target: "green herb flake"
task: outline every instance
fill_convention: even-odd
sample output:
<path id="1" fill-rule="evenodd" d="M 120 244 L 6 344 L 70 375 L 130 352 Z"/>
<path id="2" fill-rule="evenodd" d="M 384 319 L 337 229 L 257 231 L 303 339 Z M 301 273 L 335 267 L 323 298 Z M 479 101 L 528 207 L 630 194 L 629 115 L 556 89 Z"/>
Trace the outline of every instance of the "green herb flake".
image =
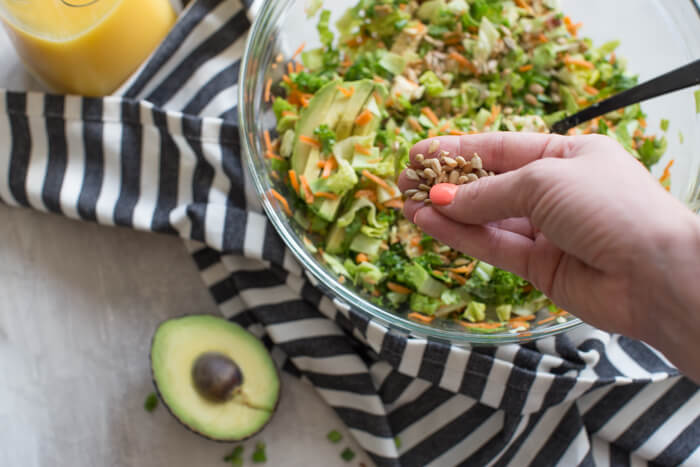
<path id="1" fill-rule="evenodd" d="M 336 430 L 331 430 L 327 435 L 328 440 L 332 442 L 333 443 L 337 443 L 341 441 L 343 437 L 341 433 L 340 433 Z"/>
<path id="2" fill-rule="evenodd" d="M 694 92 L 695 101 L 696 109 L 696 113 L 700 114 L 700 89 L 699 89 Z"/>
<path id="3" fill-rule="evenodd" d="M 678 134 L 679 138 L 679 143 L 682 144 L 684 143 L 684 136 L 682 132 L 680 130 Z"/>
<path id="4" fill-rule="evenodd" d="M 148 395 L 145 400 L 144 405 L 144 409 L 148 412 L 153 412 L 156 408 L 158 405 L 158 399 L 157 394 L 153 392 Z"/>
<path id="5" fill-rule="evenodd" d="M 662 119 L 660 122 L 660 126 L 661 130 L 665 132 L 668 131 L 669 125 L 670 123 L 668 119 Z"/>
<path id="6" fill-rule="evenodd" d="M 397 435 L 394 439 L 395 444 L 397 449 L 400 448 L 401 448 L 402 442 L 400 437 L 398 436 Z"/>
<path id="7" fill-rule="evenodd" d="M 348 447 L 344 449 L 340 455 L 343 460 L 347 462 L 351 461 L 355 456 L 356 455 L 354 451 L 350 448 Z"/>
<path id="8" fill-rule="evenodd" d="M 257 442 L 256 445 L 255 450 L 252 455 L 252 461 L 255 463 L 264 463 L 267 461 L 266 452 L 266 446 L 264 442 Z"/>
<path id="9" fill-rule="evenodd" d="M 223 458 L 223 461 L 229 463 L 235 467 L 241 467 L 243 464 L 243 457 L 242 457 L 244 449 L 243 445 L 239 445 L 234 448 L 232 452 Z"/>

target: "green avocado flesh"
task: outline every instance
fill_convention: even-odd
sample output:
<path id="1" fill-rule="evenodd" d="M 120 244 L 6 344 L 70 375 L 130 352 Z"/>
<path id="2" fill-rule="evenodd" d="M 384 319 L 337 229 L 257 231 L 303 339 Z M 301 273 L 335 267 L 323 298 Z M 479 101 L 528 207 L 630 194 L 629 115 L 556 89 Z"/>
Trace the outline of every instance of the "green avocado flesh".
<path id="1" fill-rule="evenodd" d="M 179 421 L 195 432 L 212 439 L 224 441 L 236 441 L 244 439 L 260 431 L 269 420 L 274 412 L 279 396 L 280 384 L 277 370 L 273 361 L 262 343 L 242 327 L 223 319 L 205 315 L 195 315 L 165 321 L 157 329 L 153 339 L 151 351 L 151 367 L 154 381 L 162 401 Z M 242 381 L 238 381 L 228 398 L 218 401 L 203 396 L 195 382 L 193 368 L 200 356 L 213 353 L 230 358 L 239 369 Z"/>

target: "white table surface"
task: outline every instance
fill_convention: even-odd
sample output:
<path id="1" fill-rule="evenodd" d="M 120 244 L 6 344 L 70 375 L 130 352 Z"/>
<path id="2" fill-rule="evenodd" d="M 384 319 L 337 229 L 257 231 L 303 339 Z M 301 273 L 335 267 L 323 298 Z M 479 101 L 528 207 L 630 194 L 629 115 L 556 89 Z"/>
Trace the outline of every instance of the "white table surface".
<path id="1" fill-rule="evenodd" d="M 194 264 L 179 239 L 120 228 L 109 228 L 0 205 L 0 467 L 162 466 L 167 467 L 223 466 L 222 458 L 236 446 L 211 442 L 188 432 L 160 405 L 153 414 L 143 411 L 144 398 L 153 391 L 148 358 L 150 339 L 157 324 L 166 318 L 191 313 L 217 313 L 216 306 L 201 281 Z M 372 465 L 342 425 L 335 413 L 323 403 L 311 386 L 284 373 L 281 401 L 273 420 L 263 432 L 245 443 L 245 465 L 253 465 L 250 459 L 256 441 L 263 440 L 267 444 L 268 465 L 303 466 Z M 4 34 L 0 32 L 0 86 L 15 90 L 40 88 L 23 70 Z M 334 446 L 324 436 L 333 428 L 345 434 L 342 442 Z M 359 455 L 350 463 L 343 462 L 338 454 L 348 445 Z"/>

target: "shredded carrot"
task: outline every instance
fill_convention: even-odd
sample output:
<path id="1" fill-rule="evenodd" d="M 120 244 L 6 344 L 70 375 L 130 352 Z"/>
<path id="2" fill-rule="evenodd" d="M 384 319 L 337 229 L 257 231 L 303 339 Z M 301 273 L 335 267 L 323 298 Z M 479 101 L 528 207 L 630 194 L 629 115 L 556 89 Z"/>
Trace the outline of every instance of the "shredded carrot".
<path id="1" fill-rule="evenodd" d="M 307 179 L 305 175 L 300 175 L 299 178 L 300 181 L 304 192 L 305 197 L 305 201 L 309 204 L 313 203 L 314 199 L 314 196 L 311 189 Z"/>
<path id="2" fill-rule="evenodd" d="M 354 93 L 354 87 L 352 86 L 346 89 L 341 86 L 337 86 L 337 88 L 346 98 L 350 98 Z"/>
<path id="3" fill-rule="evenodd" d="M 418 246 L 420 245 L 421 237 L 417 235 L 413 237 L 412 237 L 410 241 L 411 246 Z"/>
<path id="4" fill-rule="evenodd" d="M 287 65 L 287 70 L 290 75 L 294 73 L 294 67 L 293 62 L 288 62 Z"/>
<path id="5" fill-rule="evenodd" d="M 404 204 L 402 200 L 397 198 L 398 199 L 392 199 L 385 202 L 384 205 L 386 207 L 398 209 L 403 209 Z"/>
<path id="6" fill-rule="evenodd" d="M 615 52 L 612 52 L 610 57 L 609 62 L 612 66 L 613 65 L 616 63 L 616 56 Z"/>
<path id="7" fill-rule="evenodd" d="M 294 53 L 292 56 L 292 60 L 294 59 L 301 54 L 304 49 L 306 45 L 306 42 L 303 42 Z"/>
<path id="8" fill-rule="evenodd" d="M 593 64 L 589 61 L 582 59 L 575 59 L 568 55 L 567 54 L 564 58 L 564 63 L 568 65 L 573 65 L 578 66 L 589 69 L 593 69 L 595 68 Z"/>
<path id="9" fill-rule="evenodd" d="M 265 102 L 270 102 L 271 92 L 272 79 L 268 79 L 265 86 L 264 93 L 264 98 Z"/>
<path id="10" fill-rule="evenodd" d="M 465 285 L 467 283 L 467 279 L 461 275 L 450 272 L 449 275 L 449 277 L 453 280 L 457 282 L 461 285 Z"/>
<path id="11" fill-rule="evenodd" d="M 545 318 L 537 322 L 538 325 L 543 324 L 545 324 L 554 320 L 558 317 L 554 316 L 551 316 L 546 318 Z"/>
<path id="12" fill-rule="evenodd" d="M 337 163 L 336 159 L 332 156 L 330 158 L 325 161 L 322 174 L 322 178 L 328 178 L 335 167 L 337 167 Z"/>
<path id="13" fill-rule="evenodd" d="M 533 314 L 528 315 L 515 317 L 509 320 L 509 322 L 516 321 L 531 321 L 535 319 L 537 317 Z"/>
<path id="14" fill-rule="evenodd" d="M 379 76 L 375 75 L 373 78 L 373 81 L 377 83 L 382 84 L 386 82 L 386 80 L 385 80 Z"/>
<path id="15" fill-rule="evenodd" d="M 525 72 L 529 71 L 533 69 L 533 65 L 531 64 L 527 64 L 522 66 L 517 69 L 521 72 Z"/>
<path id="16" fill-rule="evenodd" d="M 303 135 L 299 135 L 299 140 L 304 143 L 310 145 L 319 149 L 321 148 L 321 144 L 317 139 Z"/>
<path id="17" fill-rule="evenodd" d="M 426 106 L 421 109 L 421 111 L 433 124 L 437 126 L 439 123 L 439 119 L 432 109 L 431 108 Z"/>
<path id="18" fill-rule="evenodd" d="M 273 153 L 274 152 L 267 152 L 266 154 L 266 158 L 270 159 L 274 159 L 282 161 L 286 160 L 285 159 L 278 155 Z"/>
<path id="19" fill-rule="evenodd" d="M 302 63 L 301 62 L 297 62 L 295 68 L 295 72 L 298 73 L 302 72 L 304 69 L 304 67 Z"/>
<path id="20" fill-rule="evenodd" d="M 358 253 L 356 256 L 356 263 L 361 263 L 370 261 L 367 255 L 363 253 Z"/>
<path id="21" fill-rule="evenodd" d="M 495 329 L 501 327 L 503 326 L 499 323 L 490 323 L 486 322 L 482 323 L 474 323 L 462 321 L 458 322 L 465 327 L 470 328 L 491 329 Z"/>
<path id="22" fill-rule="evenodd" d="M 268 130 L 265 130 L 263 134 L 264 136 L 264 140 L 266 149 L 268 152 L 272 152 L 273 146 L 271 140 L 270 134 Z"/>
<path id="23" fill-rule="evenodd" d="M 542 43 L 546 43 L 550 40 L 542 33 L 541 32 L 538 36 L 538 40 Z"/>
<path id="24" fill-rule="evenodd" d="M 453 129 L 448 133 L 451 135 L 460 136 L 465 135 L 468 133 L 463 131 Z"/>
<path id="25" fill-rule="evenodd" d="M 281 112 L 282 117 L 290 117 L 297 116 L 297 114 L 295 112 L 286 110 Z"/>
<path id="26" fill-rule="evenodd" d="M 287 201 L 280 193 L 273 189 L 270 189 L 268 193 L 273 197 L 279 201 L 287 215 L 290 216 L 292 215 L 291 210 Z"/>
<path id="27" fill-rule="evenodd" d="M 295 170 L 291 169 L 288 172 L 289 177 L 292 187 L 296 193 L 299 193 L 299 185 L 296 174 Z"/>
<path id="28" fill-rule="evenodd" d="M 363 126 L 367 124 L 372 120 L 373 116 L 373 115 L 369 109 L 366 109 L 362 112 L 361 112 L 355 120 L 355 124 L 359 126 Z"/>
<path id="29" fill-rule="evenodd" d="M 371 149 L 356 143 L 354 147 L 355 152 L 368 156 L 369 156 L 373 153 L 371 153 Z"/>
<path id="30" fill-rule="evenodd" d="M 342 284 L 344 284 L 346 280 L 345 278 L 346 277 L 341 275 L 339 276 L 338 277 L 338 282 Z"/>
<path id="31" fill-rule="evenodd" d="M 582 23 L 573 24 L 571 18 L 567 16 L 563 19 L 567 29 L 572 36 L 576 37 L 578 33 L 578 29 L 582 26 Z"/>
<path id="32" fill-rule="evenodd" d="M 595 96 L 596 95 L 599 93 L 599 90 L 589 85 L 585 85 L 584 88 L 584 89 L 587 93 Z"/>
<path id="33" fill-rule="evenodd" d="M 492 109 L 491 110 L 491 114 L 488 118 L 486 122 L 486 125 L 490 125 L 495 122 L 495 121 L 498 117 L 499 116 L 501 111 L 501 107 L 498 105 L 493 105 Z"/>
<path id="34" fill-rule="evenodd" d="M 354 197 L 357 199 L 362 198 L 366 198 L 373 202 L 373 204 L 376 200 L 376 194 L 374 190 L 366 189 L 362 190 L 358 190 L 355 194 Z"/>
<path id="35" fill-rule="evenodd" d="M 440 133 L 446 132 L 449 128 L 451 124 L 449 121 L 447 122 L 446 122 L 437 130 L 439 134 Z"/>
<path id="36" fill-rule="evenodd" d="M 478 74 L 478 70 L 474 64 L 470 62 L 467 58 L 460 54 L 456 52 L 452 52 L 451 52 L 448 57 L 458 62 L 461 66 L 466 68 L 470 70 L 474 75 Z"/>
<path id="37" fill-rule="evenodd" d="M 281 53 L 277 55 L 275 61 L 278 63 L 282 62 L 284 58 L 282 54 Z"/>
<path id="38" fill-rule="evenodd" d="M 396 135 L 400 135 L 401 131 L 401 130 L 398 126 L 394 131 Z"/>
<path id="39" fill-rule="evenodd" d="M 346 67 L 346 68 L 351 66 L 352 65 L 352 61 L 350 59 L 346 58 L 341 63 L 340 62 L 341 66 Z"/>
<path id="40" fill-rule="evenodd" d="M 646 128 L 647 127 L 647 123 L 645 119 L 642 117 L 640 117 L 639 120 L 639 124 L 642 128 Z"/>
<path id="41" fill-rule="evenodd" d="M 428 137 L 431 138 L 435 137 L 439 134 L 438 133 L 435 129 L 429 129 L 428 133 Z"/>
<path id="42" fill-rule="evenodd" d="M 376 164 L 382 161 L 382 159 L 380 158 L 376 158 L 374 159 L 370 159 L 365 162 L 368 164 Z"/>
<path id="43" fill-rule="evenodd" d="M 337 200 L 339 196 L 333 193 L 320 191 L 315 193 L 314 192 L 314 196 L 325 198 L 332 200 Z"/>
<path id="44" fill-rule="evenodd" d="M 516 5 L 521 8 L 526 10 L 529 14 L 533 14 L 533 11 L 529 4 L 527 4 L 525 0 L 515 0 Z"/>
<path id="45" fill-rule="evenodd" d="M 326 161 L 327 160 L 319 160 L 318 162 L 317 160 L 316 166 L 317 168 L 321 168 L 321 169 L 325 167 Z"/>
<path id="46" fill-rule="evenodd" d="M 423 128 L 420 124 L 417 119 L 413 117 L 409 117 L 407 120 L 412 129 L 417 132 L 422 132 Z"/>
<path id="47" fill-rule="evenodd" d="M 514 319 L 516 320 L 510 320 L 509 323 L 513 328 L 518 328 L 522 327 L 526 329 L 530 329 L 530 325 L 527 321 L 520 320 Z"/>
<path id="48" fill-rule="evenodd" d="M 301 93 L 300 96 L 300 101 L 301 103 L 304 108 L 308 107 L 309 101 L 313 96 L 313 95 L 305 93 Z"/>
<path id="49" fill-rule="evenodd" d="M 387 288 L 392 291 L 397 293 L 402 294 L 408 295 L 412 293 L 412 290 L 399 284 L 392 282 L 388 282 L 387 284 Z"/>
<path id="50" fill-rule="evenodd" d="M 290 85 L 292 84 L 291 78 L 287 75 L 283 75 L 282 80 L 286 83 Z"/>
<path id="51" fill-rule="evenodd" d="M 434 316 L 427 316 L 420 313 L 414 312 L 407 314 L 408 318 L 426 323 L 430 323 L 434 320 Z"/>
<path id="52" fill-rule="evenodd" d="M 477 263 L 478 262 L 474 261 L 469 264 L 455 268 L 447 268 L 447 270 L 455 273 L 462 274 L 470 274 L 476 266 Z"/>
<path id="53" fill-rule="evenodd" d="M 675 160 L 672 159 L 666 166 L 664 169 L 663 174 L 659 180 L 662 183 L 669 179 L 671 175 L 670 170 L 673 165 L 675 161 Z"/>
<path id="54" fill-rule="evenodd" d="M 396 193 L 393 187 L 387 184 L 384 180 L 377 176 L 371 173 L 366 169 L 362 170 L 362 175 L 371 180 L 378 185 L 387 191 L 390 195 L 394 196 Z"/>

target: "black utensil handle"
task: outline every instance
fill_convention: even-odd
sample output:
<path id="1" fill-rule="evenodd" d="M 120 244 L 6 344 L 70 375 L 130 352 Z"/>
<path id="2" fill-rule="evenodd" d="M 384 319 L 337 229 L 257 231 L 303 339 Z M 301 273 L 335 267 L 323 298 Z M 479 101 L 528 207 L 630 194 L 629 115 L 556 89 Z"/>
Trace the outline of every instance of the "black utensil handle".
<path id="1" fill-rule="evenodd" d="M 665 94 L 695 85 L 700 83 L 700 59 L 684 66 L 622 92 L 600 102 L 596 103 L 577 113 L 553 124 L 551 129 L 553 133 L 564 134 L 570 129 L 584 122 L 603 115 L 609 112 Z"/>

